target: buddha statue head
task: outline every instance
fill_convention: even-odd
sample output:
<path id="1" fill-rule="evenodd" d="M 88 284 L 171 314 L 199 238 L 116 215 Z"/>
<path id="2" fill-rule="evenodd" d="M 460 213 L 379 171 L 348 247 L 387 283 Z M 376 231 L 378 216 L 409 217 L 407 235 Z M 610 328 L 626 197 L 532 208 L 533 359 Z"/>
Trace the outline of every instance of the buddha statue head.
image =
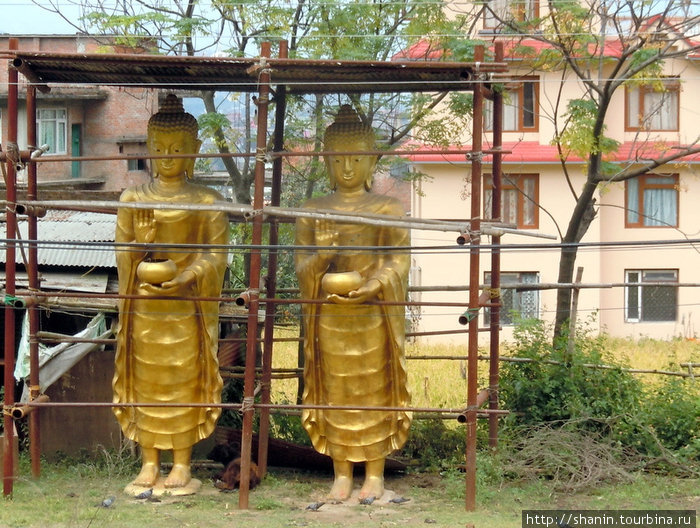
<path id="1" fill-rule="evenodd" d="M 158 112 L 152 115 L 148 122 L 147 129 L 147 147 L 151 155 L 162 154 L 170 155 L 175 154 L 197 154 L 201 146 L 201 142 L 198 138 L 199 125 L 196 119 L 192 114 L 185 112 L 181 99 L 170 93 L 161 104 Z M 194 156 L 190 158 L 153 158 L 154 176 L 180 176 L 184 173 L 185 177 L 192 178 L 195 160 Z"/>
<path id="2" fill-rule="evenodd" d="M 324 156 L 329 173 L 331 189 L 336 190 L 339 183 L 339 178 L 351 171 L 357 172 L 357 178 L 368 192 L 371 188 L 373 175 L 377 160 L 376 155 L 355 154 L 358 152 L 369 150 L 375 150 L 375 135 L 371 126 L 364 124 L 351 105 L 343 105 L 338 112 L 335 121 L 326 128 L 324 136 L 324 150 L 336 153 Z M 345 152 L 355 152 L 351 155 L 343 154 Z"/>

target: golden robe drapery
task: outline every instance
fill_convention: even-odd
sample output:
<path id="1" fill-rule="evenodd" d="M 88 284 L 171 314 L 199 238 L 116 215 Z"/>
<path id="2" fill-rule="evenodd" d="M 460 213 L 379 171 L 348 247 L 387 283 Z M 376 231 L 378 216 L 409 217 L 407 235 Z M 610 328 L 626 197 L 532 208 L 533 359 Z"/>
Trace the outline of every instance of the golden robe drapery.
<path id="1" fill-rule="evenodd" d="M 120 315 L 117 330 L 117 348 L 113 386 L 115 403 L 220 403 L 222 384 L 217 361 L 218 327 L 218 301 L 199 301 L 200 297 L 219 297 L 227 260 L 225 249 L 208 247 L 227 244 L 228 238 L 228 222 L 225 214 L 217 211 L 195 211 L 155 209 L 156 235 L 150 257 L 173 259 L 179 274 L 188 269 L 197 279 L 183 298 L 120 298 Z M 191 446 L 212 433 L 221 409 L 217 407 L 129 407 L 115 407 L 115 415 L 126 437 L 147 448 L 180 449 Z M 142 289 L 136 276 L 136 267 L 145 256 L 143 249 L 118 245 L 135 241 L 135 209 L 121 208 L 118 212 L 116 240 L 120 295 L 150 295 Z M 161 196 L 152 183 L 125 190 L 120 200 L 126 202 L 158 202 L 208 204 L 224 200 L 218 193 L 206 187 L 188 184 L 174 196 Z M 197 245 L 192 248 L 182 247 L 191 244 Z"/>
<path id="2" fill-rule="evenodd" d="M 410 404 L 410 396 L 406 386 L 406 371 L 403 353 L 405 336 L 405 310 L 403 305 L 354 304 L 302 304 L 305 329 L 304 404 L 315 405 L 406 407 Z M 297 220 L 296 235 L 296 267 L 302 299 L 327 299 L 320 282 L 326 272 L 359 271 L 365 280 L 376 279 L 382 284 L 378 300 L 400 303 L 406 300 L 407 279 L 410 262 L 408 247 L 408 230 L 399 228 L 336 223 L 335 228 L 339 233 L 338 246 L 361 246 L 357 249 L 340 249 L 329 264 L 321 265 L 314 249 L 303 249 L 315 244 L 315 220 L 304 218 Z M 305 409 L 302 413 L 302 422 L 316 450 L 338 460 L 357 462 L 384 458 L 406 442 L 412 414 L 406 411 L 370 411 Z M 307 201 L 306 208 L 403 216 L 403 210 L 398 200 L 370 193 L 348 199 L 337 193 Z"/>

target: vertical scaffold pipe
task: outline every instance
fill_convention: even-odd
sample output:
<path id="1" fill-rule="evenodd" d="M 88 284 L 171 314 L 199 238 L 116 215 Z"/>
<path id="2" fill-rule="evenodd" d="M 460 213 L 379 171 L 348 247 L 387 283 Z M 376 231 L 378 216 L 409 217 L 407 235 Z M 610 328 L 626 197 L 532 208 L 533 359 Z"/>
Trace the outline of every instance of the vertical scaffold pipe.
<path id="1" fill-rule="evenodd" d="M 254 413 L 254 393 L 257 339 L 261 261 L 261 252 L 258 246 L 262 244 L 263 214 L 254 214 L 252 221 L 252 248 L 250 258 L 250 297 L 247 330 L 246 360 L 244 381 L 243 420 L 241 446 L 241 476 L 239 488 L 239 509 L 248 509 L 249 503 L 250 475 Z M 259 94 L 257 102 L 257 130 L 253 204 L 254 210 L 262 212 L 264 200 L 265 153 L 266 147 L 268 110 L 270 91 L 270 74 L 264 60 L 270 58 L 271 44 L 265 41 L 261 46 L 261 61 L 258 73 Z"/>
<path id="2" fill-rule="evenodd" d="M 7 155 L 7 163 L 6 198 L 8 205 L 6 209 L 6 253 L 4 319 L 4 364 L 3 455 L 3 496 L 12 496 L 13 484 L 17 469 L 14 465 L 13 447 L 14 443 L 14 428 L 13 419 L 9 411 L 15 403 L 14 393 L 15 333 L 15 307 L 6 300 L 13 297 L 16 291 L 15 282 L 16 265 L 15 261 L 16 251 L 16 234 L 17 224 L 15 208 L 16 200 L 16 167 L 11 155 Z M 18 71 L 8 64 L 8 109 L 7 118 L 8 134 L 5 149 L 9 154 L 8 146 L 13 145 L 19 154 L 17 143 L 18 125 L 17 121 L 18 111 Z M 9 38 L 9 49 L 14 50 L 18 49 L 18 38 Z"/>
<path id="3" fill-rule="evenodd" d="M 262 404 L 270 404 L 272 358 L 276 304 L 268 302 L 265 307 L 264 333 L 260 400 Z M 269 221 L 269 244 L 271 248 L 268 257 L 268 271 L 266 281 L 266 298 L 271 299 L 276 297 L 278 252 L 273 247 L 279 243 L 278 230 L 278 217 L 271 217 Z M 283 150 L 284 134 L 284 121 L 286 109 L 286 86 L 276 86 L 275 97 L 275 128 L 273 134 L 273 150 L 277 152 Z M 261 477 L 266 475 L 267 469 L 270 410 L 265 406 L 260 411 L 258 457 L 258 466 Z M 279 206 L 281 201 L 282 157 L 275 157 L 273 161 L 272 172 L 271 206 Z M 279 58 L 285 60 L 288 56 L 288 46 L 286 41 L 279 41 Z"/>
<path id="4" fill-rule="evenodd" d="M 39 308 L 34 302 L 27 306 L 29 320 L 29 328 L 30 338 L 29 342 L 30 364 L 30 401 L 36 399 L 40 394 L 39 381 L 39 346 L 35 335 L 39 330 Z M 39 290 L 38 269 L 38 221 L 32 207 L 27 218 L 28 226 L 28 278 L 30 292 Z M 35 412 L 30 413 L 29 420 L 31 469 L 33 477 L 38 478 L 41 472 L 40 451 L 40 433 L 41 410 L 37 408 Z M 36 88 L 30 85 L 27 89 L 27 141 L 30 149 L 37 145 L 36 114 Z M 28 203 L 37 200 L 37 162 L 30 161 L 27 166 L 27 197 Z"/>
<path id="5" fill-rule="evenodd" d="M 490 310 L 490 329 L 489 394 L 489 409 L 496 410 L 499 406 L 499 358 L 500 336 L 500 262 L 501 258 L 499 245 L 501 240 L 500 236 L 492 235 L 491 261 L 490 302 L 492 306 Z M 503 119 L 503 96 L 501 90 L 494 90 L 493 95 L 493 104 L 492 143 L 494 151 L 492 165 L 492 208 L 491 215 L 493 219 L 501 218 L 502 188 L 502 154 L 498 152 L 502 145 Z M 489 446 L 495 449 L 498 445 L 498 437 L 499 417 L 497 413 L 489 413 Z M 504 59 L 504 51 L 503 42 L 495 42 L 495 61 L 501 63 Z"/>
<path id="6" fill-rule="evenodd" d="M 476 409 L 478 388 L 477 370 L 478 366 L 478 315 L 479 306 L 480 238 L 479 234 L 481 227 L 480 198 L 481 194 L 482 164 L 483 97 L 480 72 L 478 66 L 484 59 L 484 46 L 476 46 L 474 55 L 476 82 L 473 95 L 473 132 L 471 166 L 471 231 L 477 234 L 472 237 L 469 262 L 469 309 L 472 316 L 468 324 L 467 396 L 466 449 L 466 484 L 465 507 L 468 512 L 476 509 L 476 449 L 477 415 Z"/>

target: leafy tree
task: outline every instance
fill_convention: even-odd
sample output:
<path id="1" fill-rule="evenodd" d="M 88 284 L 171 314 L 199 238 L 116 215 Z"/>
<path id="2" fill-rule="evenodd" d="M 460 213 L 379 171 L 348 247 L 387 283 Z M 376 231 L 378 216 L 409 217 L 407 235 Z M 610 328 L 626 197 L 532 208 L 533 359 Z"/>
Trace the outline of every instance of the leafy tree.
<path id="1" fill-rule="evenodd" d="M 67 20 L 78 30 L 99 38 L 107 35 L 119 44 L 130 46 L 145 45 L 154 52 L 179 55 L 224 54 L 230 56 L 249 56 L 258 53 L 260 42 L 286 40 L 289 44 L 289 55 L 296 58 L 387 60 L 426 34 L 443 34 L 456 25 L 446 17 L 442 3 L 431 0 L 393 0 L 326 2 L 303 0 L 242 0 L 235 2 L 216 0 L 204 3 L 194 0 L 63 0 L 80 7 L 82 15 L 78 21 Z M 323 127 L 329 118 L 325 111 L 329 104 L 353 103 L 367 122 L 384 131 L 383 143 L 387 149 L 409 139 L 416 126 L 444 98 L 444 94 L 410 97 L 394 94 L 363 96 L 347 95 L 296 97 L 288 100 L 287 142 L 299 148 L 318 149 Z M 242 126 L 220 114 L 214 92 L 201 92 L 205 113 L 199 121 L 212 144 L 222 155 L 248 148 L 255 133 L 251 124 L 255 109 L 250 97 L 240 96 L 245 109 Z M 287 163 L 285 173 L 305 191 L 288 194 L 296 202 L 312 195 L 322 179 L 322 164 L 319 159 L 310 158 Z M 253 172 L 252 159 L 221 157 L 231 180 L 234 197 L 238 202 L 249 203 Z M 33 2 L 60 15 L 62 3 L 55 0 Z M 433 139 L 455 128 L 445 123 L 432 128 Z"/>

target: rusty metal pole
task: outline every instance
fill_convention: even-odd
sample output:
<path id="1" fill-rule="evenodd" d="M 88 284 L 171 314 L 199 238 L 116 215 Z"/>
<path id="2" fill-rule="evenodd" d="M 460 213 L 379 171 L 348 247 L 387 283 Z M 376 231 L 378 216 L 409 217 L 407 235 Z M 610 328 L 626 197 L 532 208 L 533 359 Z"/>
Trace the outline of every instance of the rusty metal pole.
<path id="1" fill-rule="evenodd" d="M 257 347 L 257 334 L 261 261 L 261 251 L 258 246 L 262 245 L 263 220 L 265 165 L 265 155 L 267 140 L 267 126 L 270 86 L 270 74 L 263 60 L 270 57 L 271 46 L 268 41 L 261 44 L 261 63 L 256 71 L 258 76 L 259 94 L 257 105 L 257 147 L 255 167 L 253 207 L 261 214 L 254 214 L 252 221 L 252 247 L 250 261 L 249 314 L 248 314 L 246 360 L 244 381 L 243 420 L 241 446 L 241 477 L 239 491 L 239 509 L 248 509 L 254 414 L 254 405 L 255 374 Z"/>
<path id="2" fill-rule="evenodd" d="M 500 248 L 501 236 L 493 235 L 491 242 L 492 246 L 491 255 L 491 279 L 490 283 L 491 291 L 490 299 L 492 307 L 490 313 L 490 350 L 489 373 L 489 409 L 499 409 L 499 358 L 500 336 L 500 272 Z M 492 208 L 491 215 L 493 219 L 501 218 L 502 196 L 502 154 L 496 151 L 493 155 L 492 168 Z M 493 92 L 493 103 L 492 144 L 495 151 L 502 147 L 503 117 L 503 97 L 501 89 Z M 498 438 L 499 416 L 495 413 L 489 413 L 489 446 L 494 449 L 498 447 Z M 499 41 L 495 43 L 495 61 L 501 63 L 504 59 L 504 51 L 503 42 Z"/>
<path id="3" fill-rule="evenodd" d="M 4 397 L 3 420 L 4 433 L 3 454 L 3 494 L 7 496 L 12 495 L 15 472 L 13 452 L 14 438 L 14 426 L 13 419 L 9 411 L 14 405 L 15 401 L 14 394 L 15 386 L 14 382 L 15 344 L 15 309 L 13 304 L 7 301 L 15 295 L 16 259 L 16 236 L 17 224 L 15 208 L 16 200 L 16 175 L 15 164 L 8 154 L 7 165 L 6 197 L 8 204 L 6 211 L 6 236 L 8 240 L 6 246 L 6 254 L 4 318 Z M 19 149 L 17 145 L 18 123 L 18 71 L 11 66 L 8 66 L 8 140 L 5 145 L 5 150 L 9 155 L 10 147 L 14 147 L 17 152 L 17 161 L 19 161 Z M 18 38 L 9 38 L 9 50 L 18 50 Z"/>
<path id="4" fill-rule="evenodd" d="M 470 275 L 469 284 L 469 299 L 467 391 L 466 452 L 466 486 L 465 505 L 468 512 L 476 509 L 476 442 L 477 436 L 478 350 L 478 328 L 480 255 L 481 199 L 482 158 L 483 96 L 478 64 L 484 60 L 484 46 L 476 46 L 474 56 L 476 81 L 473 96 L 473 129 L 471 167 L 471 232 L 469 268 Z"/>
<path id="5" fill-rule="evenodd" d="M 264 334 L 261 385 L 261 404 L 270 404 L 272 359 L 276 304 L 268 302 L 265 307 Z M 277 284 L 276 278 L 277 274 L 278 253 L 272 246 L 278 245 L 278 217 L 271 217 L 269 227 L 269 244 L 271 248 L 268 257 L 268 271 L 266 281 L 266 298 L 271 299 L 276 296 Z M 286 109 L 286 86 L 277 86 L 275 98 L 275 128 L 273 134 L 273 150 L 277 152 L 282 151 L 284 146 L 284 121 Z M 258 454 L 258 466 L 261 477 L 266 474 L 268 457 L 270 408 L 264 407 L 260 410 L 260 416 Z M 281 199 L 282 157 L 275 157 L 273 161 L 272 172 L 271 206 L 279 206 Z M 284 59 L 288 58 L 288 44 L 285 40 L 279 42 L 279 58 Z"/>
<path id="6" fill-rule="evenodd" d="M 29 342 L 30 364 L 29 397 L 30 401 L 34 400 L 40 395 L 39 376 L 39 345 L 36 335 L 39 330 L 39 307 L 33 303 L 27 307 L 29 319 Z M 38 268 L 38 232 L 37 217 L 32 207 L 27 218 L 28 224 L 28 279 L 30 291 L 39 291 Z M 32 412 L 29 416 L 30 452 L 32 475 L 36 478 L 40 477 L 41 468 L 40 455 L 41 451 L 40 444 L 40 412 Z M 30 85 L 27 89 L 27 140 L 30 151 L 37 146 L 36 113 L 36 88 Z M 27 199 L 29 203 L 37 200 L 37 164 L 30 161 L 27 166 Z"/>

